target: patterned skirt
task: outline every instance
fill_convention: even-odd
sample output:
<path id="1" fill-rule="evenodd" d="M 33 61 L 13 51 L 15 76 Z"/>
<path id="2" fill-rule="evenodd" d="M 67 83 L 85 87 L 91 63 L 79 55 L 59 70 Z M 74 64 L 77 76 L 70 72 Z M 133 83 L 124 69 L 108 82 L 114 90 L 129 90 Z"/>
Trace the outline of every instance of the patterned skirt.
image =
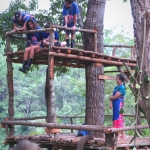
<path id="1" fill-rule="evenodd" d="M 124 119 L 123 114 L 119 114 L 119 118 L 118 119 L 113 121 L 113 127 L 116 128 L 120 128 L 124 127 Z M 120 110 L 123 108 L 124 104 L 124 102 L 120 102 Z"/>

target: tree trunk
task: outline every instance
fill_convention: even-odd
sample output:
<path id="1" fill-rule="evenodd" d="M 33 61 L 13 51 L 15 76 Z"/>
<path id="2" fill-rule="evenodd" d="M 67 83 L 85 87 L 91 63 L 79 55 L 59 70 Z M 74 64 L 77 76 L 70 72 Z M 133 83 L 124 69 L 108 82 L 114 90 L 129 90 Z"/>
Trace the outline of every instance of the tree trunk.
<path id="1" fill-rule="evenodd" d="M 86 66 L 86 111 L 85 124 L 90 125 L 103 125 L 104 123 L 104 80 L 98 80 L 98 75 L 104 73 L 103 66 L 102 64 L 92 63 L 87 63 Z M 86 19 L 84 24 L 84 28 L 87 29 L 95 29 L 97 32 L 97 51 L 101 53 L 103 53 L 103 22 L 105 6 L 105 0 L 89 0 L 88 3 L 88 9 Z M 94 34 L 89 33 L 85 33 L 84 35 L 83 42 L 85 51 L 86 50 L 94 51 Z M 98 133 L 94 133 L 94 136 L 102 136 L 103 134 Z"/>
<path id="2" fill-rule="evenodd" d="M 134 27 L 135 45 L 136 45 L 137 57 L 138 64 L 140 67 L 142 60 L 142 55 L 144 55 L 144 59 L 143 64 L 141 69 L 142 71 L 141 76 L 142 74 L 142 78 L 141 82 L 142 82 L 140 90 L 141 94 L 143 97 L 147 97 L 147 95 L 150 99 L 150 84 L 145 84 L 144 82 L 144 78 L 146 74 L 149 76 L 150 76 L 150 27 L 150 23 L 149 19 L 150 15 L 149 10 L 148 10 L 150 6 L 150 0 L 140 0 L 142 1 L 136 0 L 130 0 L 132 12 L 132 14 L 134 21 L 133 27 Z M 141 98 L 140 100 L 140 104 L 144 111 L 145 111 L 145 115 L 147 119 L 149 126 L 150 124 L 150 100 L 145 100 Z M 146 33 L 144 36 L 144 29 L 146 27 Z M 144 26 L 144 20 L 146 20 L 146 26 Z M 143 49 L 143 47 L 145 41 L 145 45 Z M 145 40 L 143 40 L 144 38 L 145 35 Z"/>

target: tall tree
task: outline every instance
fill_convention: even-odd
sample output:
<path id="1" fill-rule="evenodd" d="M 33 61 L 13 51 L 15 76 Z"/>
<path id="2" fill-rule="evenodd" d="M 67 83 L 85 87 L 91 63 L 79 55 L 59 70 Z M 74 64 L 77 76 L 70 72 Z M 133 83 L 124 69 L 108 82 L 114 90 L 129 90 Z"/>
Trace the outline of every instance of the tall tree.
<path id="1" fill-rule="evenodd" d="M 103 65 L 95 63 L 87 63 L 86 66 L 86 114 L 85 123 L 89 125 L 103 125 L 104 123 L 104 80 L 98 80 L 98 75 L 104 73 Z M 105 0 L 89 0 L 88 3 L 87 13 L 86 18 L 84 25 L 84 28 L 87 29 L 95 29 L 97 32 L 97 50 L 99 53 L 103 53 L 103 24 L 104 16 L 105 4 Z M 93 35 L 88 33 L 84 34 L 83 45 L 84 43 L 84 49 L 92 51 L 94 51 L 94 46 Z M 95 137 L 97 133 L 95 133 Z"/>
<path id="2" fill-rule="evenodd" d="M 150 27 L 150 21 L 149 23 L 150 15 L 150 8 L 149 10 L 150 4 L 150 0 L 141 0 L 143 1 L 137 0 L 130 0 L 132 12 L 132 14 L 134 21 L 134 25 L 133 23 L 134 30 L 135 42 L 137 54 L 137 60 L 139 67 L 140 68 L 138 73 L 139 75 L 139 81 L 141 85 L 140 87 L 138 97 L 139 95 L 139 105 L 141 106 L 146 117 L 149 125 L 150 125 L 150 86 L 149 82 L 150 70 Z"/>

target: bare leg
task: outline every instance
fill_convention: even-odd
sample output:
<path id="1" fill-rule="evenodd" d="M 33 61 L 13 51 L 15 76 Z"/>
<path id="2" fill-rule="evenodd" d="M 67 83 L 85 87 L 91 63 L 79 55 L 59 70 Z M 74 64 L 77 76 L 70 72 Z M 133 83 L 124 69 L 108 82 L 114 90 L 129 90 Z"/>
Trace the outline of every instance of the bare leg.
<path id="1" fill-rule="evenodd" d="M 30 51 L 29 58 L 33 58 L 32 59 L 34 58 L 34 52 L 36 48 L 40 48 L 40 46 L 39 45 L 35 45 L 31 47 Z"/>
<path id="2" fill-rule="evenodd" d="M 25 49 L 24 56 L 24 60 L 28 61 L 27 60 L 30 52 L 30 47 L 29 47 Z"/>

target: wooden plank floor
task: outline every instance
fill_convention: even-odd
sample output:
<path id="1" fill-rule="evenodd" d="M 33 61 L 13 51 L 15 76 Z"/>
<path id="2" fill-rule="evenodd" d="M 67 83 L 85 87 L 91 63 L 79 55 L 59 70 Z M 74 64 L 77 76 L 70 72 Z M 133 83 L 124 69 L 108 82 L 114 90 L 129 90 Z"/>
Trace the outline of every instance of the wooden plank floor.
<path id="1" fill-rule="evenodd" d="M 6 138 L 6 143 L 8 144 L 9 142 L 14 143 L 16 143 L 21 140 L 26 139 L 39 144 L 42 147 L 46 147 L 54 145 L 58 145 L 60 147 L 66 146 L 70 146 L 74 149 L 77 145 L 78 141 L 80 140 L 81 136 L 79 137 L 75 137 L 77 136 L 73 133 L 60 133 L 59 135 L 54 138 L 53 136 L 53 138 L 46 134 L 42 135 L 31 135 L 21 136 L 17 136 Z M 105 145 L 105 139 L 103 138 L 94 138 L 93 140 L 89 140 L 85 145 L 85 148 L 88 149 L 108 149 Z M 127 136 L 123 139 L 119 138 L 118 141 L 117 147 L 120 149 L 123 149 L 129 147 L 129 148 L 133 148 L 134 146 L 134 140 L 131 144 L 130 141 L 131 141 L 133 137 L 131 136 L 125 135 Z M 139 147 L 140 148 L 144 148 L 145 146 L 150 147 L 150 137 L 141 138 L 137 137 L 135 140 L 135 146 Z"/>
<path id="2" fill-rule="evenodd" d="M 48 64 L 47 59 L 48 61 L 48 56 L 51 55 L 55 57 L 55 65 L 58 66 L 66 66 L 80 68 L 84 68 L 86 63 L 89 62 L 95 62 L 93 63 L 99 62 L 100 64 L 100 62 L 105 66 L 123 66 L 123 62 L 127 63 L 129 66 L 134 67 L 136 63 L 136 60 L 127 58 L 121 58 L 107 55 L 90 51 L 79 50 L 73 49 L 63 48 L 59 50 L 57 49 L 60 47 L 54 47 L 54 51 L 49 53 L 49 51 L 45 50 L 43 52 L 35 53 L 34 59 L 33 60 L 33 64 Z M 23 49 L 22 51 L 18 51 L 14 52 L 5 53 L 4 56 L 8 56 L 7 55 L 11 56 L 12 60 L 12 62 L 17 63 L 22 63 L 24 53 Z"/>
<path id="3" fill-rule="evenodd" d="M 134 147 L 134 144 L 135 142 L 135 146 L 150 146 L 150 137 L 142 137 L 144 138 L 136 137 L 130 144 L 130 140 L 131 141 L 133 137 L 131 136 L 125 135 L 127 136 L 123 139 L 119 138 L 121 139 L 118 139 L 118 143 L 117 147 L 119 148 L 128 147 Z"/>

